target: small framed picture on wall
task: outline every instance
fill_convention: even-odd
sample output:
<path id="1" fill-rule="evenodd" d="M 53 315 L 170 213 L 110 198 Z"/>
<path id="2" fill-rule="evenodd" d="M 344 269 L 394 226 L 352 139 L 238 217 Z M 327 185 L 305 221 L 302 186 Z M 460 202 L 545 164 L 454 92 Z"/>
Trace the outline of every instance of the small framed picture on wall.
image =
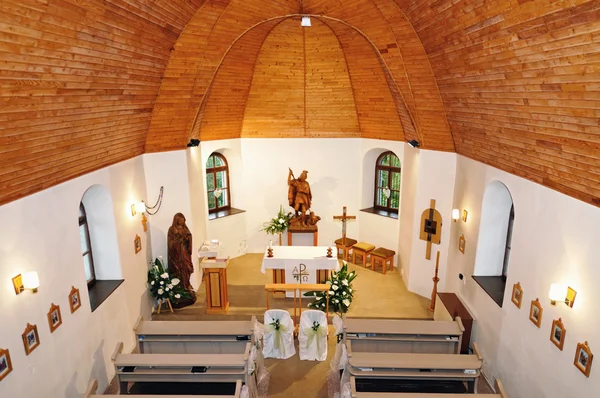
<path id="1" fill-rule="evenodd" d="M 464 254 L 465 250 L 465 246 L 466 242 L 464 235 L 461 235 L 459 238 L 459 242 L 458 247 L 459 251 Z"/>
<path id="2" fill-rule="evenodd" d="M 52 334 L 62 323 L 62 318 L 60 310 L 60 306 L 53 304 L 52 304 L 49 311 L 47 315 L 49 327 Z"/>
<path id="3" fill-rule="evenodd" d="M 583 344 L 578 342 L 574 361 L 574 365 L 587 377 L 589 377 L 591 369 L 593 357 L 587 341 L 586 340 Z"/>
<path id="4" fill-rule="evenodd" d="M 523 291 L 521 287 L 520 282 L 519 282 L 514 285 L 513 284 L 513 289 L 512 293 L 511 300 L 519 309 L 521 308 L 523 293 Z"/>
<path id="5" fill-rule="evenodd" d="M 530 313 L 529 318 L 531 322 L 539 328 L 541 327 L 542 316 L 543 310 L 540 303 L 538 298 L 534 299 L 536 300 L 532 300 L 530 308 Z"/>
<path id="6" fill-rule="evenodd" d="M 554 345 L 556 345 L 562 352 L 563 348 L 565 339 L 566 331 L 562 322 L 561 318 L 553 321 L 552 326 L 551 332 L 550 339 Z"/>
<path id="7" fill-rule="evenodd" d="M 142 249 L 142 245 L 140 236 L 136 235 L 135 239 L 134 240 L 134 246 L 135 252 L 136 254 L 140 252 Z"/>
<path id="8" fill-rule="evenodd" d="M 27 327 L 22 335 L 22 339 L 24 344 L 26 355 L 28 355 L 39 346 L 40 342 L 37 327 L 36 325 L 27 324 Z"/>
<path id="9" fill-rule="evenodd" d="M 0 347 L 0 381 L 2 381 L 12 370 L 12 364 L 9 351 L 8 349 L 1 349 Z"/>
<path id="10" fill-rule="evenodd" d="M 71 313 L 73 313 L 78 310 L 81 306 L 81 302 L 79 289 L 77 289 L 73 286 L 71 291 L 69 295 L 69 302 Z"/>

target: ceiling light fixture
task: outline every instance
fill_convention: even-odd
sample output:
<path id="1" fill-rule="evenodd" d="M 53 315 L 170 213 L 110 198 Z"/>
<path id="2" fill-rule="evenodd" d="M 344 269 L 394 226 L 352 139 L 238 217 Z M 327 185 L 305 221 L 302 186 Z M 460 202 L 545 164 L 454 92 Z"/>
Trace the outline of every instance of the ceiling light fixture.
<path id="1" fill-rule="evenodd" d="M 301 19 L 301 26 L 304 27 L 310 27 L 311 25 L 311 20 L 309 16 L 302 16 Z"/>

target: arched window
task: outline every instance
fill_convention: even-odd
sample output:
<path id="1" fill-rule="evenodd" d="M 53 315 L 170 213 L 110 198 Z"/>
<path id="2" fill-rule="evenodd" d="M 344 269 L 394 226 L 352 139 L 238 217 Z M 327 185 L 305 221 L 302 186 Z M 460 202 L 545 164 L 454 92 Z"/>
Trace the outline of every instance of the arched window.
<path id="1" fill-rule="evenodd" d="M 374 208 L 397 213 L 399 208 L 400 194 L 401 168 L 399 159 L 392 151 L 388 151 L 381 154 L 378 158 L 376 163 L 375 178 L 375 189 Z"/>
<path id="2" fill-rule="evenodd" d="M 227 161 L 223 155 L 215 152 L 209 158 L 206 165 L 206 175 L 209 213 L 214 213 L 231 208 L 230 201 L 229 171 Z"/>
<path id="3" fill-rule="evenodd" d="M 80 242 L 83 260 L 85 276 L 88 286 L 94 284 L 96 280 L 94 265 L 93 255 L 88 224 L 86 212 L 83 203 L 80 203 L 79 210 L 79 224 Z"/>

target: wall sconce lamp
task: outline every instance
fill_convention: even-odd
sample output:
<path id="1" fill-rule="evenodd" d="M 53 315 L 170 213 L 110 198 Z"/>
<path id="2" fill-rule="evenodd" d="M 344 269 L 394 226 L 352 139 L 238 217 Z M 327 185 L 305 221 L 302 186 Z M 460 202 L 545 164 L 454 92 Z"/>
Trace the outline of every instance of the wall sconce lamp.
<path id="1" fill-rule="evenodd" d="M 413 139 L 413 140 L 408 141 L 408 145 L 409 145 L 413 148 L 418 148 L 420 147 L 420 143 L 416 140 Z"/>
<path id="2" fill-rule="evenodd" d="M 460 213 L 459 209 L 453 209 L 452 212 L 452 219 L 455 221 L 453 222 L 457 222 L 460 217 Z"/>
<path id="3" fill-rule="evenodd" d="M 148 213 L 148 215 L 154 215 L 158 213 L 162 204 L 164 186 L 160 186 L 159 196 L 154 206 L 147 206 L 143 201 L 132 204 L 131 207 L 132 216 L 134 216 L 138 213 L 142 213 L 142 224 L 144 228 L 144 232 L 148 231 L 147 230 L 147 219 L 144 213 Z"/>
<path id="4" fill-rule="evenodd" d="M 18 295 L 26 290 L 30 290 L 34 293 L 38 293 L 39 283 L 39 278 L 37 272 L 33 271 L 32 272 L 28 272 L 22 275 L 20 274 L 12 278 L 13 286 L 17 295 Z"/>
<path id="5" fill-rule="evenodd" d="M 568 306 L 572 308 L 574 304 L 574 302 L 577 292 L 573 289 L 564 285 L 558 284 L 552 284 L 550 289 L 549 296 L 552 305 L 556 305 L 556 301 L 562 301 Z"/>
<path id="6" fill-rule="evenodd" d="M 311 20 L 309 16 L 302 16 L 301 19 L 301 27 L 310 27 L 311 25 Z"/>

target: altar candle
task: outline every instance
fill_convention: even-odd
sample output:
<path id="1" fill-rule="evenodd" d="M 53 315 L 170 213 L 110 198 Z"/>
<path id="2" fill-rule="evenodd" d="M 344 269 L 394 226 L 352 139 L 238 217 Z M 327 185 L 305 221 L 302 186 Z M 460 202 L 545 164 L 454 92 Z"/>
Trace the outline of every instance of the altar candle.
<path id="1" fill-rule="evenodd" d="M 269 240 L 269 243 L 268 248 L 271 249 L 272 249 L 272 240 Z"/>
<path id="2" fill-rule="evenodd" d="M 332 248 L 333 244 L 333 242 L 331 239 L 329 242 L 329 248 Z"/>

